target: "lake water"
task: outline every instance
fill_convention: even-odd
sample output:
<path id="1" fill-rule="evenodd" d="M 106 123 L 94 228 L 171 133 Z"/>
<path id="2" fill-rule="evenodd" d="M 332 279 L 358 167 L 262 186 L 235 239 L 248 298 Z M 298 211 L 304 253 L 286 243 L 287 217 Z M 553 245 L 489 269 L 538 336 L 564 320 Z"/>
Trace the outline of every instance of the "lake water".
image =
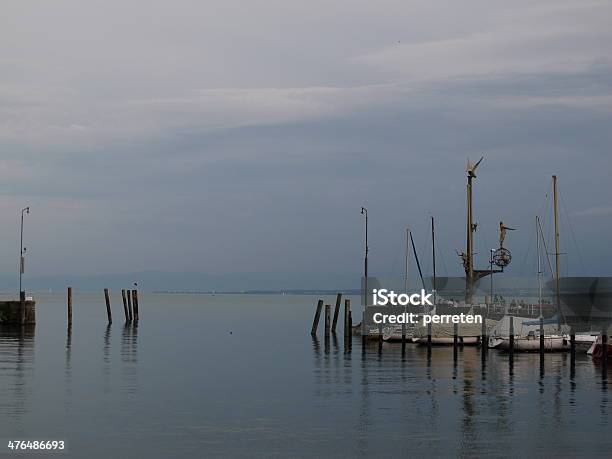
<path id="1" fill-rule="evenodd" d="M 459 351 L 455 364 L 452 348 L 434 348 L 428 360 L 426 348 L 408 345 L 403 357 L 400 344 L 368 345 L 364 353 L 358 337 L 347 350 L 341 332 L 337 340 L 313 340 L 309 334 L 317 297 L 296 295 L 230 295 L 140 294 L 140 322 L 137 327 L 124 327 L 120 294 L 112 292 L 114 324 L 107 328 L 103 293 L 74 293 L 73 331 L 67 331 L 65 294 L 39 294 L 36 330 L 0 329 L 0 439 L 65 440 L 69 451 L 57 457 L 105 458 L 110 457 L 182 458 L 243 456 L 342 457 L 462 455 L 467 456 L 612 456 L 609 416 L 610 406 L 609 376 L 586 355 L 578 354 L 572 379 L 569 355 L 549 354 L 542 369 L 538 355 L 516 355 L 512 367 L 507 355 L 489 349 L 483 366 L 479 349 L 467 347 Z M 359 320 L 359 306 L 354 306 L 355 323 Z"/>

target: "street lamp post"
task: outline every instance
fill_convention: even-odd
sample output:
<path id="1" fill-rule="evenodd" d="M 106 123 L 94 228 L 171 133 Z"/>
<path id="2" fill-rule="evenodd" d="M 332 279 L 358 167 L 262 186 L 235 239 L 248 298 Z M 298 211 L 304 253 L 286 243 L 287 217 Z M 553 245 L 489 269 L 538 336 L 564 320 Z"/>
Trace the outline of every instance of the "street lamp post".
<path id="1" fill-rule="evenodd" d="M 362 207 L 361 208 L 361 214 L 366 216 L 365 217 L 365 248 L 364 271 L 364 275 L 367 280 L 368 274 L 368 254 L 369 250 L 368 245 L 368 212 L 366 208 Z"/>
<path id="2" fill-rule="evenodd" d="M 490 298 L 489 302 L 490 308 L 493 304 L 493 271 L 494 255 L 495 249 L 490 249 L 490 274 L 489 272 L 490 280 Z"/>
<path id="3" fill-rule="evenodd" d="M 21 210 L 21 216 L 20 239 L 20 267 L 19 282 L 20 300 L 23 301 L 25 300 L 25 293 L 22 288 L 22 276 L 24 272 L 25 265 L 24 260 L 26 249 L 23 245 L 23 235 L 24 213 L 29 214 L 30 209 L 29 206 Z"/>
<path id="4" fill-rule="evenodd" d="M 368 284 L 368 254 L 369 250 L 368 243 L 368 212 L 365 207 L 361 207 L 361 214 L 365 216 L 365 246 L 364 269 L 364 304 L 362 322 L 362 339 L 365 339 L 365 308 L 367 307 L 368 297 L 369 295 L 367 286 Z"/>

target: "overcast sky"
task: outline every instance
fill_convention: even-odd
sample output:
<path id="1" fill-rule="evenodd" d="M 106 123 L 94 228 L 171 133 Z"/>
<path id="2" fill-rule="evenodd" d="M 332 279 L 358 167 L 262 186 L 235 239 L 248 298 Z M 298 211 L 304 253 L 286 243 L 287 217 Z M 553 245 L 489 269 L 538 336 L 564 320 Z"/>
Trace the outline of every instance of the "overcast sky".
<path id="1" fill-rule="evenodd" d="M 20 208 L 31 205 L 25 228 L 29 276 L 62 273 L 89 274 L 148 270 L 213 272 L 360 273 L 364 224 L 359 211 L 362 204 L 370 210 L 371 273 L 391 276 L 402 272 L 405 226 L 411 226 L 420 251 L 428 250 L 428 216 L 436 215 L 441 274 L 461 274 L 461 267 L 454 250 L 465 247 L 465 158 L 485 156 L 475 185 L 476 249 L 481 266 L 496 243 L 499 219 L 518 229 L 506 238 L 514 259 L 510 272 L 530 274 L 534 265 L 534 215 L 544 212 L 552 173 L 558 173 L 564 219 L 561 235 L 566 273 L 611 274 L 612 216 L 612 1 L 305 1 L 67 0 L 42 1 L 4 0 L 0 17 L 0 209 L 2 220 L 0 272 L 17 272 Z"/>

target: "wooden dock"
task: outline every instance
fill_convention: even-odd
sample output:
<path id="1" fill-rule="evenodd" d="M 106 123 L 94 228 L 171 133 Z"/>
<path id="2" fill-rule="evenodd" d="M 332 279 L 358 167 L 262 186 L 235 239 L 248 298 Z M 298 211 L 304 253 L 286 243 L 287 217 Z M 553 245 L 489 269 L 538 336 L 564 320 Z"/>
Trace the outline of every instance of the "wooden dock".
<path id="1" fill-rule="evenodd" d="M 35 304 L 35 300 L 25 300 L 23 303 L 18 300 L 13 300 L 11 301 L 0 301 L 0 324 L 5 325 L 32 325 L 36 323 Z"/>

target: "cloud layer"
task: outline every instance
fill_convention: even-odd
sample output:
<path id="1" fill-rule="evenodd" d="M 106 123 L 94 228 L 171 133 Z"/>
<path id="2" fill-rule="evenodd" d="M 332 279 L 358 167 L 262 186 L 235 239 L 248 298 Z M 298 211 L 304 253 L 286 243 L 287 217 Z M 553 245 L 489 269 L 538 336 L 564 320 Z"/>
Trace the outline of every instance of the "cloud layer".
<path id="1" fill-rule="evenodd" d="M 582 252 L 595 272 L 607 269 L 607 258 L 599 248 L 607 244 L 611 216 L 607 209 L 612 193 L 605 171 L 610 169 L 612 86 L 610 2 L 562 1 L 493 3 L 482 1 L 456 2 L 306 2 L 269 1 L 87 2 L 61 0 L 50 3 L 7 2 L 0 21 L 0 159 L 2 179 L 0 205 L 8 235 L 0 243 L 2 271 L 13 272 L 19 209 L 32 204 L 26 234 L 32 246 L 30 268 L 35 274 L 159 270 L 220 272 L 277 271 L 315 272 L 321 264 L 340 272 L 359 272 L 361 243 L 360 205 L 369 205 L 373 219 L 373 266 L 384 274 L 395 274 L 405 225 L 414 226 L 425 248 L 427 215 L 434 214 L 441 220 L 440 236 L 450 274 L 460 272 L 453 249 L 463 247 L 463 169 L 466 156 L 488 155 L 478 179 L 481 253 L 495 243 L 497 222 L 501 216 L 524 230 L 512 235 L 517 258 L 528 272 L 532 256 L 528 252 L 532 218 L 545 202 L 550 174 L 558 173 L 578 242 L 567 253 Z M 568 270 L 577 269 L 568 254 Z M 573 244 L 570 231 L 563 243 Z"/>

